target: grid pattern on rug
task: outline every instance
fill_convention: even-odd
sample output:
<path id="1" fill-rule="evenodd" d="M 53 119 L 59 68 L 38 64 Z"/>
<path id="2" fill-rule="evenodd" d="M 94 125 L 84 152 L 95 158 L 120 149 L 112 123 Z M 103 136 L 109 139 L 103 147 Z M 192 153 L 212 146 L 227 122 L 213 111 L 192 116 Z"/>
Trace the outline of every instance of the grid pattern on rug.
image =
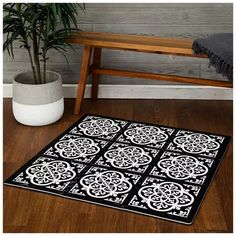
<path id="1" fill-rule="evenodd" d="M 226 150 L 231 137 L 202 132 L 180 129 L 159 125 L 143 123 L 87 114 L 57 138 L 4 182 L 6 184 L 53 194 L 103 205 L 187 224 L 192 223 L 206 191 L 215 172 Z"/>

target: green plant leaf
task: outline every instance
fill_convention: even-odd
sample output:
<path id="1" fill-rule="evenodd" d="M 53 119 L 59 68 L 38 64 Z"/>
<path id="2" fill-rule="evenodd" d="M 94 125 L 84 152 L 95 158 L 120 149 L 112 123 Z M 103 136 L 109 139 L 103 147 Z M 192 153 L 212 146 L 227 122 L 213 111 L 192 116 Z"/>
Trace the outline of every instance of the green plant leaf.
<path id="1" fill-rule="evenodd" d="M 6 36 L 3 46 L 3 50 L 7 50 L 10 56 L 14 57 L 14 49 L 13 45 L 15 41 L 19 41 L 21 49 L 23 47 L 27 49 L 29 54 L 31 51 L 31 41 L 34 40 L 34 45 L 33 49 L 37 48 L 37 52 L 33 51 L 34 53 L 40 60 L 45 62 L 49 59 L 47 55 L 50 49 L 55 49 L 63 55 L 68 63 L 68 60 L 65 54 L 69 48 L 74 49 L 72 45 L 67 42 L 67 40 L 71 35 L 71 33 L 79 31 L 78 26 L 78 9 L 85 10 L 86 5 L 78 3 L 5 3 L 3 6 L 4 15 L 3 20 L 3 32 Z M 31 59 L 32 68 L 38 65 L 32 65 L 33 61 Z M 35 61 L 35 57 L 32 57 Z"/>

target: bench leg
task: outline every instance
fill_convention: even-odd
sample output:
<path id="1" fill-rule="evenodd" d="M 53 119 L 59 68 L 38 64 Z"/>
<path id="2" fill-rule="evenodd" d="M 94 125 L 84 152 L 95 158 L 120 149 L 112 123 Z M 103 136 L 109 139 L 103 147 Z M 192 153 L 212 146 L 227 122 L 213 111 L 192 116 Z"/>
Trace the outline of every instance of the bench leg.
<path id="1" fill-rule="evenodd" d="M 99 78 L 99 74 L 98 74 L 93 71 L 92 74 L 92 100 L 94 100 L 94 102 L 97 98 L 98 92 Z M 93 64 L 92 68 L 95 69 L 99 68 L 100 67 L 101 57 L 101 48 L 96 48 L 95 46 L 94 51 L 93 60 Z"/>
<path id="2" fill-rule="evenodd" d="M 78 83 L 77 97 L 76 100 L 75 109 L 74 113 L 77 114 L 79 114 L 80 113 L 81 105 L 83 99 L 86 83 L 87 78 L 88 74 L 88 70 L 90 61 L 91 50 L 91 46 L 85 46 L 83 52 L 81 67 L 80 75 L 80 79 Z"/>

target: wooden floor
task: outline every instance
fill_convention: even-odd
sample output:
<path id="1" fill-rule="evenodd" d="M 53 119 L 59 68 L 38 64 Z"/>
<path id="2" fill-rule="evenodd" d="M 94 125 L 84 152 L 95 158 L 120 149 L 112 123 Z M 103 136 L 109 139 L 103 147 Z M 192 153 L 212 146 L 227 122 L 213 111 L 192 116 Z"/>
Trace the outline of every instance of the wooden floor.
<path id="1" fill-rule="evenodd" d="M 232 142 L 211 184 L 201 207 L 192 225 L 184 225 L 146 216 L 73 200 L 33 191 L 20 189 L 15 187 L 4 186 L 4 232 L 232 232 L 233 206 L 232 198 L 233 186 L 233 165 Z M 85 100 L 82 111 L 85 112 L 135 120 L 162 124 L 177 127 L 213 132 L 232 136 L 233 114 L 232 101 L 212 101 L 178 100 L 99 100 L 95 102 Z M 65 103 L 65 113 L 62 119 L 53 125 L 41 127 L 29 127 L 21 125 L 14 120 L 12 113 L 11 100 L 4 98 L 4 180 L 8 177 L 45 146 L 80 117 L 73 115 L 74 103 L 74 99 L 67 99 Z"/>

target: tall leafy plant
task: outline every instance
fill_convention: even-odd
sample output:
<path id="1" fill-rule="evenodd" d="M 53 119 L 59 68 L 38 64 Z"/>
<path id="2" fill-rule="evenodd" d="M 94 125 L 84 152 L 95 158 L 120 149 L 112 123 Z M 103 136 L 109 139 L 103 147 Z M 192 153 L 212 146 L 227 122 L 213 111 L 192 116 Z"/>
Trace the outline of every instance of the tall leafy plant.
<path id="1" fill-rule="evenodd" d="M 14 58 L 14 49 L 13 45 L 15 41 L 20 42 L 20 47 L 23 47 L 27 50 L 35 83 L 38 84 L 46 83 L 46 71 L 48 56 L 48 52 L 50 49 L 54 49 L 61 53 L 67 59 L 65 53 L 68 47 L 73 47 L 67 41 L 72 32 L 79 30 L 77 26 L 77 7 L 78 7 L 85 11 L 85 4 L 65 3 L 9 3 L 3 5 L 4 16 L 3 21 L 3 33 L 6 34 L 6 38 L 4 42 L 3 49 L 8 51 L 9 55 Z"/>

